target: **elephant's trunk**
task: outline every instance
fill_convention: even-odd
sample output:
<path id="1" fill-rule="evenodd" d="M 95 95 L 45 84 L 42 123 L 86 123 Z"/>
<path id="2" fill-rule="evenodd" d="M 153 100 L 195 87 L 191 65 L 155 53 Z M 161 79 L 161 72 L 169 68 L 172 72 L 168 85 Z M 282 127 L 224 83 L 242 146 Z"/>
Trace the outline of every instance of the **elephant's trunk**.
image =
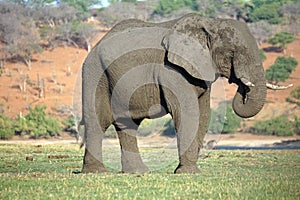
<path id="1" fill-rule="evenodd" d="M 243 118 L 249 118 L 255 116 L 262 108 L 264 104 L 266 97 L 266 89 L 267 91 L 265 79 L 264 77 L 255 77 L 255 81 L 251 82 L 251 86 L 246 86 L 246 84 L 241 81 L 239 85 L 238 89 L 234 98 L 232 104 L 233 109 L 237 115 Z"/>

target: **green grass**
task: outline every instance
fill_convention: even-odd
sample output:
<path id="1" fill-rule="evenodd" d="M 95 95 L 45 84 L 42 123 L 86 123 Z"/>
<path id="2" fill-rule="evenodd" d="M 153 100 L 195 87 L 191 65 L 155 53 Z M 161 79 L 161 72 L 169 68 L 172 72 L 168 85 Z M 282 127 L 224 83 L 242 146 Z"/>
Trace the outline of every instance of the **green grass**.
<path id="1" fill-rule="evenodd" d="M 120 161 L 110 156 L 106 156 L 106 164 L 113 172 L 109 174 L 76 174 L 72 172 L 81 170 L 83 150 L 79 149 L 77 145 L 0 145 L 0 199 L 300 199 L 300 151 L 291 150 L 285 151 L 213 151 L 204 159 L 199 159 L 199 163 L 202 173 L 198 175 L 176 175 L 172 173 L 177 164 L 177 160 L 171 155 L 168 162 L 163 163 L 163 157 L 155 157 L 167 149 L 142 149 L 143 157 L 155 170 L 151 173 L 142 175 L 117 173 L 117 169 L 111 168 Z M 26 161 L 27 156 L 32 156 L 34 161 Z M 171 150 L 165 154 L 174 154 Z"/>

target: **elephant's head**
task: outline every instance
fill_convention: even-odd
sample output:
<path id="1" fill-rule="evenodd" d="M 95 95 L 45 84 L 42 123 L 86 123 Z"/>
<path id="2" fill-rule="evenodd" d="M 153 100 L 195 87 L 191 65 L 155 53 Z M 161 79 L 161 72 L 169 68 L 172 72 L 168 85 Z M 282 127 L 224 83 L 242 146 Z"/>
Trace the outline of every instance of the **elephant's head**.
<path id="1" fill-rule="evenodd" d="M 246 24 L 235 20 L 207 19 L 195 14 L 191 14 L 180 19 L 173 27 L 171 33 L 164 38 L 163 43 L 167 51 L 167 56 L 169 61 L 183 68 L 194 77 L 200 79 L 208 81 L 214 81 L 219 76 L 227 77 L 230 83 L 234 83 L 238 85 L 238 89 L 233 101 L 233 108 L 236 114 L 244 118 L 252 117 L 258 113 L 263 107 L 266 96 L 266 85 L 264 72 L 255 39 L 251 34 Z"/>

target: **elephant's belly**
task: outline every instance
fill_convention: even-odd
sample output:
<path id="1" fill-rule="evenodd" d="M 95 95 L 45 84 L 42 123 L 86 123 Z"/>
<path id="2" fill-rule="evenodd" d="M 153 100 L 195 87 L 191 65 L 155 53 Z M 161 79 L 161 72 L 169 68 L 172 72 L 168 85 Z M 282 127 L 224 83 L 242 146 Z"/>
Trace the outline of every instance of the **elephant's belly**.
<path id="1" fill-rule="evenodd" d="M 135 119 L 141 119 L 147 117 L 151 117 L 151 118 L 163 116 L 166 112 L 165 107 L 161 101 L 160 96 L 159 86 L 156 84 L 148 84 L 140 87 L 133 93 L 130 99 L 129 106 L 130 113 L 132 118 Z"/>

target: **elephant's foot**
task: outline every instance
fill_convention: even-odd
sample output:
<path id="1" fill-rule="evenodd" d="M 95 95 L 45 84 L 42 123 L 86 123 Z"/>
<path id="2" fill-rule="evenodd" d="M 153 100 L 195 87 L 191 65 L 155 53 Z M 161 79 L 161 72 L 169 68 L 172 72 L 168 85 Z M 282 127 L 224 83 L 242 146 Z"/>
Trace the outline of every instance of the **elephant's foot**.
<path id="1" fill-rule="evenodd" d="M 95 164 L 84 164 L 82 169 L 82 173 L 107 173 L 109 172 L 104 166 L 101 162 L 101 164 L 97 163 L 93 163 Z"/>
<path id="2" fill-rule="evenodd" d="M 138 153 L 126 152 L 127 153 L 123 153 L 121 160 L 122 164 L 122 172 L 125 173 L 146 173 L 150 171 L 148 167 L 144 164 L 139 154 Z"/>
<path id="3" fill-rule="evenodd" d="M 174 172 L 176 174 L 198 174 L 200 173 L 200 169 L 195 165 L 180 165 L 180 163 Z"/>
<path id="4" fill-rule="evenodd" d="M 100 158 L 98 159 L 93 156 L 88 150 L 87 148 L 85 151 L 85 153 L 83 163 L 82 173 L 107 173 L 108 171 L 100 160 L 103 160 Z"/>
<path id="5" fill-rule="evenodd" d="M 146 173 L 150 171 L 148 167 L 143 163 L 139 164 L 135 164 L 127 165 L 122 165 L 122 172 L 125 173 L 134 173 L 141 174 Z"/>

